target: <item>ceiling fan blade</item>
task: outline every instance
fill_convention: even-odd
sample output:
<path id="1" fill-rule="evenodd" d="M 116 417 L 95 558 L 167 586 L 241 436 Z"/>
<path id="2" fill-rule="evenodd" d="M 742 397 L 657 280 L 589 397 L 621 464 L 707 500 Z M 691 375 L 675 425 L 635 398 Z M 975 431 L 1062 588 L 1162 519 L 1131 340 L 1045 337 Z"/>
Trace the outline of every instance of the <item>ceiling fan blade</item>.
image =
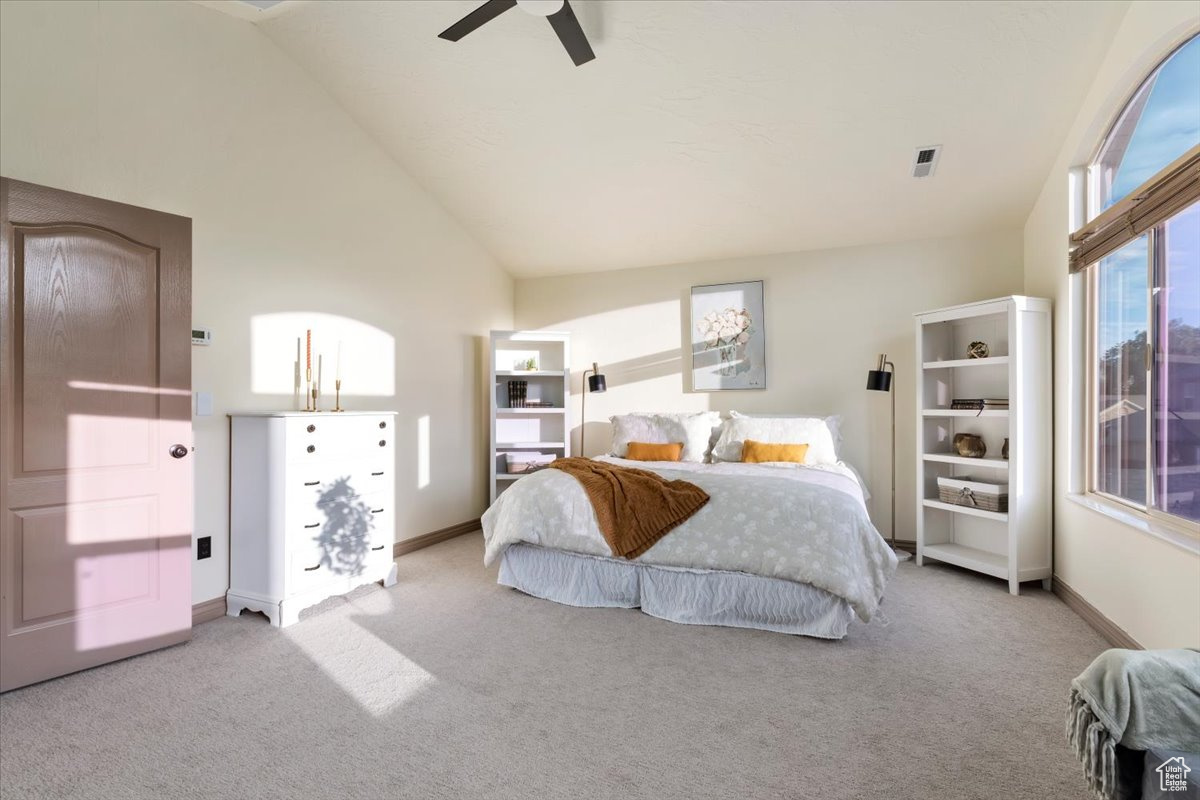
<path id="1" fill-rule="evenodd" d="M 516 6 L 516 0 L 488 0 L 484 4 L 472 11 L 437 36 L 441 38 L 455 42 L 498 16 L 502 13 Z"/>
<path id="2" fill-rule="evenodd" d="M 548 17 L 550 23 L 558 37 L 576 65 L 582 65 L 596 57 L 570 5 L 569 0 L 565 0 L 562 9 Z"/>

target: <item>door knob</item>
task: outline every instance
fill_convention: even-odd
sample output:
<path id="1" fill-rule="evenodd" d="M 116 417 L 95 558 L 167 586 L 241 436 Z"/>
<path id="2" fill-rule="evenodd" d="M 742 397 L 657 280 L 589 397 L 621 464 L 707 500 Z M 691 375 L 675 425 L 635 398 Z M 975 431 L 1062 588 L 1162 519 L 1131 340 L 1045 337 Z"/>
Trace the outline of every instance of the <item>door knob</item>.
<path id="1" fill-rule="evenodd" d="M 170 448 L 169 452 L 172 457 L 179 459 L 186 457 L 189 451 L 189 450 L 184 444 L 175 444 Z"/>

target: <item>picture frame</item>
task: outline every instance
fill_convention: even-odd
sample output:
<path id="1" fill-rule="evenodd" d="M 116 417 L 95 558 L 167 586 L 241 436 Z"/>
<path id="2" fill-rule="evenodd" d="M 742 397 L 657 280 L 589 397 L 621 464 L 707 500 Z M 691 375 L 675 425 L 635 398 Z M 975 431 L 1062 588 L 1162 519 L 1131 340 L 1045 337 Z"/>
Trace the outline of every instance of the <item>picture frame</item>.
<path id="1" fill-rule="evenodd" d="M 699 392 L 735 390 L 763 390 L 767 388 L 766 363 L 766 332 L 764 306 L 764 281 L 757 281 L 691 286 L 691 316 L 692 390 Z"/>

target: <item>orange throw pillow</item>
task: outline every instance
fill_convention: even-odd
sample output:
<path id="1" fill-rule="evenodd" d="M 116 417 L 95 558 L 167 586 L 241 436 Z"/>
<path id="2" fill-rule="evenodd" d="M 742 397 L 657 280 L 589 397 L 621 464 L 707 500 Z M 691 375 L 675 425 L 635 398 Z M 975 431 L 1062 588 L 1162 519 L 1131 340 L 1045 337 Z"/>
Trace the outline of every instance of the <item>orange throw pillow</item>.
<path id="1" fill-rule="evenodd" d="M 752 440 L 744 440 L 741 460 L 745 463 L 785 462 L 804 463 L 809 444 L 776 444 L 760 442 Z"/>
<path id="2" fill-rule="evenodd" d="M 651 443 L 629 442 L 626 458 L 630 460 L 643 461 L 679 461 L 683 448 L 683 443 L 667 443 L 663 444 Z"/>

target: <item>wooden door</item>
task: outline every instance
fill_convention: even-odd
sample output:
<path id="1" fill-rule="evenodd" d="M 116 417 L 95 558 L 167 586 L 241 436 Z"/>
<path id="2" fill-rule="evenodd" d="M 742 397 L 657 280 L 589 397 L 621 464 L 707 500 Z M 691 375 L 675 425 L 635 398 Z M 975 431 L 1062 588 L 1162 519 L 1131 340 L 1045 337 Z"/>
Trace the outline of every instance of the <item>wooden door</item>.
<path id="1" fill-rule="evenodd" d="M 0 692 L 189 639 L 191 625 L 192 457 L 190 370 L 190 219 L 0 178 L 0 256 L 6 269 L 0 295 L 0 551 Z"/>

